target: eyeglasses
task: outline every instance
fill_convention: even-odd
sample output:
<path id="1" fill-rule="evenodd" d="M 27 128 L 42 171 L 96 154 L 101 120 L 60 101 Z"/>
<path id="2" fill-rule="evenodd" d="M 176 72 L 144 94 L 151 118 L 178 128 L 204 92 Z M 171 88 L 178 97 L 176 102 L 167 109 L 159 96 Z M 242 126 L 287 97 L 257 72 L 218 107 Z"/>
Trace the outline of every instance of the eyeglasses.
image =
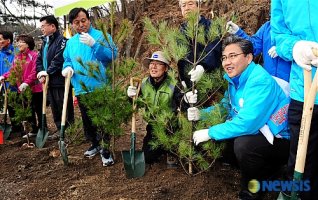
<path id="1" fill-rule="evenodd" d="M 228 59 L 231 61 L 235 59 L 238 55 L 244 54 L 246 53 L 241 53 L 235 54 L 237 53 L 232 53 L 227 56 L 223 55 L 221 58 L 221 61 L 224 62 Z"/>
<path id="2" fill-rule="evenodd" d="M 164 66 L 165 64 L 164 63 L 156 62 L 150 62 L 149 65 L 149 67 L 153 67 L 154 66 L 158 67 L 159 66 Z"/>

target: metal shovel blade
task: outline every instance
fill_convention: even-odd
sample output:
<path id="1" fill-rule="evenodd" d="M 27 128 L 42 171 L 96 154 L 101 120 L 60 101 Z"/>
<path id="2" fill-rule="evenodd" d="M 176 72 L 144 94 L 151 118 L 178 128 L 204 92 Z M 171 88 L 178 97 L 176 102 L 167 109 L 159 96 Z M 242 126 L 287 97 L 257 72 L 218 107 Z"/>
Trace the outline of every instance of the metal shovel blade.
<path id="1" fill-rule="evenodd" d="M 122 151 L 122 155 L 124 166 L 124 170 L 125 168 L 127 178 L 132 178 L 141 177 L 144 175 L 145 171 L 145 161 L 144 152 L 140 151 L 135 151 L 135 133 L 131 133 L 131 146 L 129 151 Z"/>
<path id="2" fill-rule="evenodd" d="M 68 165 L 68 154 L 65 142 L 60 140 L 58 143 L 59 148 L 64 164 L 64 165 Z"/>
<path id="3" fill-rule="evenodd" d="M 36 147 L 40 148 L 44 148 L 43 147 L 45 144 L 48 138 L 48 135 L 49 133 L 46 128 L 41 128 L 40 130 L 39 128 L 36 138 Z"/>
<path id="4" fill-rule="evenodd" d="M 11 131 L 12 131 L 12 127 L 10 125 L 6 125 L 2 128 L 1 128 L 3 131 L 4 135 L 4 139 L 7 140 L 10 135 Z"/>

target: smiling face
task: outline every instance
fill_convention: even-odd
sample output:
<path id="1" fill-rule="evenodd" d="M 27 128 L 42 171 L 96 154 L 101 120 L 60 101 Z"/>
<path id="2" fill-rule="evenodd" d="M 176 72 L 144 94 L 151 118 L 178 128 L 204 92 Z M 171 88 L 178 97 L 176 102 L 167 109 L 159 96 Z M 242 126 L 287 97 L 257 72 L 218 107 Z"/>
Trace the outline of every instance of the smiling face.
<path id="1" fill-rule="evenodd" d="M 181 10 L 183 18 L 184 17 L 185 18 L 188 13 L 191 12 L 199 12 L 199 7 L 198 9 L 197 1 L 195 0 L 181 0 L 180 3 Z"/>
<path id="2" fill-rule="evenodd" d="M 249 54 L 245 55 L 242 50 L 238 44 L 233 43 L 225 47 L 223 52 L 222 53 L 222 65 L 225 71 L 228 75 L 231 79 L 232 78 L 241 74 L 251 62 L 253 58 L 252 54 Z"/>
<path id="3" fill-rule="evenodd" d="M 151 77 L 155 79 L 159 79 L 159 78 L 163 77 L 164 73 L 167 72 L 168 68 L 165 64 L 165 63 L 158 61 L 154 61 L 154 60 L 149 63 L 149 72 Z"/>
<path id="4" fill-rule="evenodd" d="M 72 27 L 76 30 L 76 32 L 80 33 L 84 32 L 87 33 L 89 29 L 91 24 L 89 19 L 87 18 L 86 14 L 82 11 L 81 10 L 73 21 L 72 23 Z"/>
<path id="5" fill-rule="evenodd" d="M 48 24 L 46 20 L 40 22 L 41 24 L 41 31 L 44 36 L 48 36 L 52 34 L 56 31 L 55 25 L 53 24 Z"/>
<path id="6" fill-rule="evenodd" d="M 27 43 L 23 40 L 18 40 L 17 43 L 18 47 L 20 52 L 25 52 L 29 47 Z"/>
<path id="7" fill-rule="evenodd" d="M 0 35 L 0 49 L 7 47 L 10 45 L 10 39 L 4 39 L 3 35 L 1 33 Z"/>

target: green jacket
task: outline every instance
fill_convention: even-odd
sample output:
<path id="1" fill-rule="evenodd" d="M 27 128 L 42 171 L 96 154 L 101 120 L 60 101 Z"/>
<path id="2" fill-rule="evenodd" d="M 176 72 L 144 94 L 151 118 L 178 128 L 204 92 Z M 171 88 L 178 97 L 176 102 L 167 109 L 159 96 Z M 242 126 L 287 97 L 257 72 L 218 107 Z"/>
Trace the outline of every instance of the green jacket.
<path id="1" fill-rule="evenodd" d="M 151 77 L 147 77 L 143 79 L 141 87 L 142 98 L 146 100 L 147 103 L 149 103 L 151 107 L 155 106 L 155 107 L 171 109 L 173 111 L 175 111 L 178 105 L 180 95 L 180 91 L 176 86 L 176 81 L 171 80 L 173 78 L 168 75 L 166 75 L 166 77 L 159 83 L 155 83 Z"/>

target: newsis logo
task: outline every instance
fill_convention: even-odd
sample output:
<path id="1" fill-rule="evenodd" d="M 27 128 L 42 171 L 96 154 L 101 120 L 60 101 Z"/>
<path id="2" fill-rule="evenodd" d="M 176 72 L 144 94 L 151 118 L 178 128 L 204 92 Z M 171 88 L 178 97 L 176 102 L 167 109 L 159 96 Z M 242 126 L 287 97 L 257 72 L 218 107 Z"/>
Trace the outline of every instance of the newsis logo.
<path id="1" fill-rule="evenodd" d="M 261 191 L 266 192 L 264 191 L 270 192 L 275 191 L 273 192 L 287 191 L 291 192 L 293 190 L 296 192 L 305 192 L 310 191 L 310 182 L 309 180 L 291 181 L 280 180 L 266 181 L 261 181 L 261 182 L 255 179 L 253 179 L 249 181 L 248 186 L 248 190 L 252 193 L 258 193 L 256 192 Z"/>

